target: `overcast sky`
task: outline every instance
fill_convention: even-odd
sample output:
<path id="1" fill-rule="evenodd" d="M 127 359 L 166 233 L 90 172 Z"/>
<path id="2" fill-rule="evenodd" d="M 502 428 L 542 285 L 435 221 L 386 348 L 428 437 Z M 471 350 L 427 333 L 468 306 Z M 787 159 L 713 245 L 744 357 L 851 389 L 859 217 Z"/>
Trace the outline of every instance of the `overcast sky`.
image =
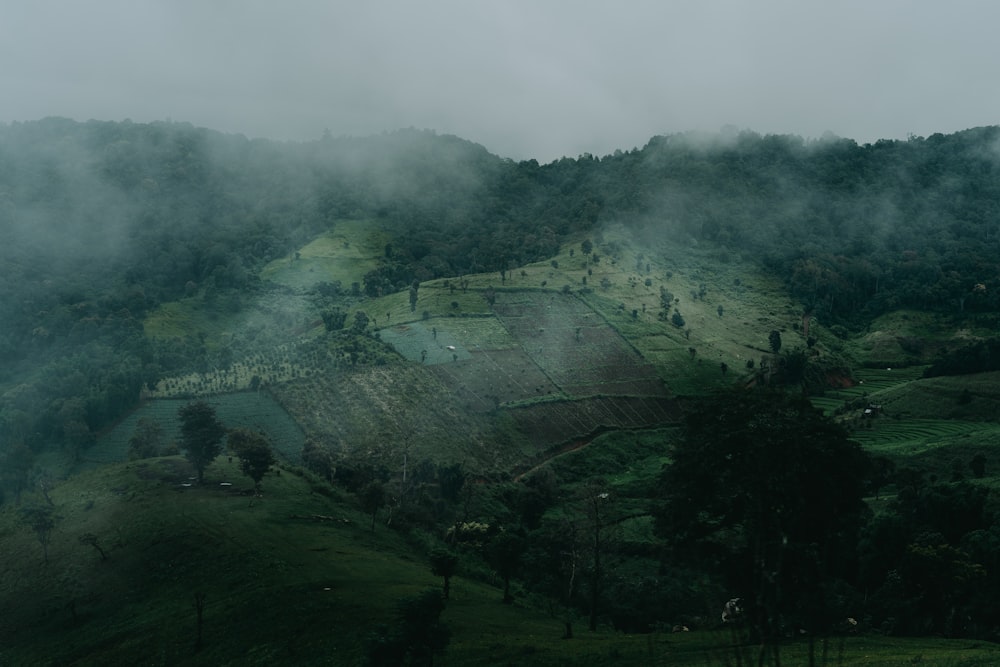
<path id="1" fill-rule="evenodd" d="M 735 126 L 761 132 L 818 137 L 827 131 L 862 142 L 953 131 L 1000 122 L 999 47 L 1000 3 L 993 0 L 718 0 L 561 0 L 409 0 L 8 0 L 0 13 L 0 122 L 32 120 L 54 115 L 82 120 L 184 121 L 218 130 L 284 140 L 315 140 L 327 129 L 335 136 L 361 136 L 410 126 L 459 135 L 507 158 L 549 160 L 588 152 L 600 155 L 644 145 L 652 135 Z"/>

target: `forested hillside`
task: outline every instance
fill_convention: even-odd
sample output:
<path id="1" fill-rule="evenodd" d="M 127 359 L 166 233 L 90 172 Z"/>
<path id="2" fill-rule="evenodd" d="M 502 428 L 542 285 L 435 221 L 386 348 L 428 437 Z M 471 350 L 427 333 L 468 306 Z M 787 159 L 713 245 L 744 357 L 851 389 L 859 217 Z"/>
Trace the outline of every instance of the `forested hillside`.
<path id="1" fill-rule="evenodd" d="M 505 161 L 462 139 L 410 130 L 361 139 L 329 138 L 305 144 L 284 144 L 222 134 L 181 124 L 84 123 L 54 118 L 0 128 L 0 233 L 3 237 L 0 350 L 6 427 L 18 436 L 59 441 L 69 420 L 95 432 L 135 402 L 141 388 L 205 355 L 196 340 L 170 346 L 143 339 L 140 323 L 150 309 L 196 290 L 235 309 L 244 295 L 269 288 L 257 280 L 258 269 L 332 226 L 339 217 L 384 220 L 393 238 L 379 267 L 364 278 L 363 292 L 370 295 L 407 288 L 412 281 L 505 269 L 555 254 L 561 243 L 607 222 L 621 222 L 651 236 L 718 248 L 719 262 L 735 254 L 758 261 L 784 280 L 794 296 L 825 320 L 860 328 L 872 316 L 903 306 L 967 315 L 997 311 L 1000 128 L 864 145 L 833 137 L 815 142 L 743 132 L 704 137 L 685 135 L 654 137 L 644 148 L 599 158 L 590 155 L 543 164 Z"/>
<path id="2" fill-rule="evenodd" d="M 2 278 L 0 348 L 4 427 L 12 440 L 31 440 L 32 447 L 89 437 L 136 403 L 141 387 L 180 370 L 205 366 L 211 353 L 199 340 L 156 341 L 142 335 L 142 318 L 159 304 L 196 293 L 230 311 L 273 287 L 258 280 L 258 270 L 346 218 L 377 220 L 390 237 L 379 265 L 367 274 L 359 290 L 370 296 L 406 289 L 415 281 L 511 268 L 556 254 L 561 244 L 615 221 L 655 238 L 716 249 L 720 263 L 735 256 L 758 262 L 783 280 L 796 300 L 825 321 L 860 329 L 874 316 L 901 307 L 938 310 L 960 317 L 993 317 L 998 305 L 1000 127 L 865 145 L 834 137 L 808 142 L 792 136 L 761 136 L 749 132 L 655 137 L 644 148 L 601 158 L 587 155 L 544 164 L 500 160 L 481 147 L 454 137 L 409 130 L 365 138 L 328 138 L 304 144 L 285 144 L 217 133 L 183 124 L 81 123 L 54 118 L 0 127 L 0 245 Z"/>
<path id="3" fill-rule="evenodd" d="M 813 140 L 740 131 L 653 137 L 644 147 L 611 155 L 513 163 L 461 138 L 410 129 L 363 138 L 327 136 L 304 144 L 254 140 L 182 124 L 48 120 L 0 126 L 0 506 L 42 506 L 30 526 L 47 552 L 54 480 L 111 463 L 178 453 L 179 404 L 208 397 L 245 443 L 269 436 L 285 470 L 305 481 L 281 482 L 289 506 L 309 506 L 323 522 L 350 501 L 374 528 L 379 515 L 420 551 L 445 545 L 463 555 L 467 576 L 504 583 L 503 602 L 530 597 L 553 616 L 587 613 L 589 625 L 640 633 L 678 620 L 707 625 L 716 599 L 738 592 L 753 596 L 760 616 L 753 639 L 778 644 L 792 626 L 828 632 L 860 609 L 862 629 L 892 634 L 998 637 L 989 593 L 997 588 L 990 449 L 996 437 L 996 328 L 1000 321 L 1000 126 L 862 145 L 834 136 Z M 141 498 L 189 487 L 183 460 L 168 458 L 108 472 Z M 147 538 L 135 525 L 132 545 Z M 825 470 L 829 485 L 810 483 Z M 288 528 L 305 545 L 308 532 Z"/>

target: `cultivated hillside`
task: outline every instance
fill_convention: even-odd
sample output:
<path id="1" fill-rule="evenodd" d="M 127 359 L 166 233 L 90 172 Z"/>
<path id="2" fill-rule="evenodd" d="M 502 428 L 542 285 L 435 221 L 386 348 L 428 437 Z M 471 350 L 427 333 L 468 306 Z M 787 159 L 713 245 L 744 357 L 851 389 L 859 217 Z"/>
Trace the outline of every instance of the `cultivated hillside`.
<path id="1" fill-rule="evenodd" d="M 656 136 L 641 150 L 539 163 L 506 161 L 460 138 L 410 130 L 363 138 L 281 145 L 168 122 L 144 125 L 49 119 L 0 127 L 0 536 L 1 630 L 15 664 L 201 663 L 244 664 L 373 664 L 401 640 L 397 605 L 441 581 L 441 548 L 458 558 L 457 576 L 441 619 L 453 633 L 446 660 L 459 664 L 646 664 L 661 659 L 686 665 L 739 658 L 765 625 L 720 626 L 719 603 L 740 595 L 772 613 L 768 646 L 787 643 L 785 657 L 839 646 L 875 665 L 883 652 L 934 660 L 942 647 L 932 642 L 891 649 L 889 637 L 928 635 L 998 640 L 994 597 L 1000 586 L 995 515 L 998 343 L 997 127 L 876 144 L 744 134 Z M 802 537 L 801 504 L 770 508 L 785 541 L 763 542 L 772 524 L 744 511 L 771 479 L 795 479 L 805 493 L 824 467 L 799 454 L 770 461 L 758 487 L 718 494 L 699 525 L 679 535 L 669 472 L 704 424 L 722 423 L 745 398 L 756 406 L 718 440 L 739 446 L 717 460 L 697 461 L 705 485 L 742 478 L 728 467 L 749 446 L 857 442 L 862 450 L 845 486 L 864 495 L 843 505 L 861 509 L 827 535 Z M 255 498 L 232 450 L 209 465 L 206 485 L 193 483 L 178 411 L 195 400 L 206 404 L 227 428 L 262 436 L 278 459 Z M 797 590 L 771 601 L 752 577 L 780 542 L 798 578 Z M 198 600 L 204 601 L 204 648 L 193 653 Z M 434 624 L 421 631 L 432 644 L 444 636 Z M 991 664 L 978 646 L 967 664 Z M 663 635 L 675 625 L 695 632 Z"/>

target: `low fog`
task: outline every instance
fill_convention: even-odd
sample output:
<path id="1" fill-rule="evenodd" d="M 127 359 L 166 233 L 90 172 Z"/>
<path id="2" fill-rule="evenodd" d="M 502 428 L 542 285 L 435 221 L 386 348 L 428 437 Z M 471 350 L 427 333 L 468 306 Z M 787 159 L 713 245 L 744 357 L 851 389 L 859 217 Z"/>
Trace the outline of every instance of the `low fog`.
<path id="1" fill-rule="evenodd" d="M 416 5 L 396 0 L 364 4 L 307 1 L 285 6 L 256 1 L 201 4 L 188 2 L 19 3 L 7 8 L 0 29 L 0 56 L 8 66 L 0 122 L 25 121 L 49 116 L 143 122 L 172 119 L 223 131 L 282 140 L 315 140 L 327 130 L 334 136 L 365 136 L 404 127 L 426 128 L 467 138 L 506 158 L 549 160 L 586 153 L 602 155 L 643 145 L 651 135 L 697 130 L 714 131 L 728 124 L 761 132 L 818 137 L 827 131 L 865 143 L 879 139 L 952 132 L 996 121 L 1000 95 L 993 84 L 993 32 L 1000 10 L 994 3 L 965 1 L 947 4 L 892 2 L 789 3 L 785 2 L 635 3 L 469 3 L 450 1 Z"/>

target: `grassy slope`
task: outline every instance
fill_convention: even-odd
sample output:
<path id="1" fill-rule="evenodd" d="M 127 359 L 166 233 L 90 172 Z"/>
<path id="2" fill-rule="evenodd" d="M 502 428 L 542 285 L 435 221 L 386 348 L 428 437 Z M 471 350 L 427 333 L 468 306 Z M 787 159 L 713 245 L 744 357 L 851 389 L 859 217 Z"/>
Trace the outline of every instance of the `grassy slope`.
<path id="1" fill-rule="evenodd" d="M 946 349 L 955 349 L 980 339 L 994 336 L 996 332 L 965 322 L 962 328 L 957 329 L 952 317 L 938 313 L 931 313 L 908 310 L 900 310 L 883 315 L 871 323 L 865 333 L 848 342 L 847 346 L 853 356 L 872 367 L 895 367 L 932 362 L 938 353 Z"/>
<path id="2" fill-rule="evenodd" d="M 380 528 L 372 535 L 367 521 L 333 490 L 288 472 L 264 479 L 265 497 L 251 508 L 245 496 L 230 494 L 215 484 L 231 479 L 237 489 L 248 485 L 224 459 L 210 467 L 204 488 L 178 489 L 188 472 L 181 458 L 108 466 L 62 482 L 51 494 L 61 518 L 53 537 L 48 565 L 40 566 L 40 547 L 31 532 L 17 523 L 11 506 L 0 512 L 0 609 L 18 611 L 0 616 L 0 661 L 4 664 L 105 665 L 109 664 L 210 665 L 359 664 L 365 637 L 376 624 L 390 621 L 396 601 L 441 584 L 398 534 Z M 727 635 L 713 632 L 635 636 L 607 632 L 587 633 L 578 622 L 576 640 L 561 640 L 562 622 L 529 607 L 500 605 L 498 588 L 459 577 L 452 583 L 453 598 L 442 617 L 454 634 L 442 665 L 530 665 L 721 664 Z M 1000 658 L 997 647 L 939 640 L 902 641 L 879 638 L 847 638 L 843 664 L 890 665 L 902 654 L 923 656 L 923 664 L 986 665 Z M 193 653 L 195 618 L 192 604 L 194 592 L 205 592 L 204 649 Z M 77 538 L 85 532 L 95 533 L 110 556 L 107 562 Z M 784 649 L 787 664 L 801 664 L 806 646 L 799 644 Z M 333 517 L 335 521 L 315 521 L 299 518 L 314 515 Z"/>
<path id="3" fill-rule="evenodd" d="M 260 278 L 300 290 L 306 289 L 319 282 L 340 282 L 346 290 L 354 282 L 361 282 L 364 274 L 376 267 L 378 259 L 383 256 L 385 245 L 390 239 L 374 222 L 363 220 L 338 220 L 332 230 L 320 236 L 298 250 L 298 258 L 293 256 L 272 261 L 261 271 Z"/>

